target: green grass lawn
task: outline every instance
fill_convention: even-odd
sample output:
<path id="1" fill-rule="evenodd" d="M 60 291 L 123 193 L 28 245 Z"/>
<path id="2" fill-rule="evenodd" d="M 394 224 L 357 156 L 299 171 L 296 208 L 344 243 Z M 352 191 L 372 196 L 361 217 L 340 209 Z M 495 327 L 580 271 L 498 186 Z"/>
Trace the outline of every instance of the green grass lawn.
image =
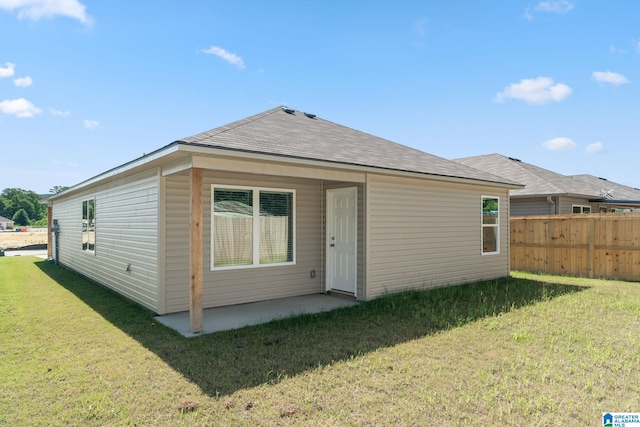
<path id="1" fill-rule="evenodd" d="M 263 325 L 187 339 L 155 322 L 150 312 L 73 273 L 34 257 L 1 257 L 0 266 L 0 425 L 15 426 L 52 425 L 135 425 L 139 426 L 210 425 L 528 425 L 601 425 L 601 412 L 640 411 L 640 284 L 514 273 L 510 278 L 429 291 L 399 294 L 328 313 L 300 316 Z"/>

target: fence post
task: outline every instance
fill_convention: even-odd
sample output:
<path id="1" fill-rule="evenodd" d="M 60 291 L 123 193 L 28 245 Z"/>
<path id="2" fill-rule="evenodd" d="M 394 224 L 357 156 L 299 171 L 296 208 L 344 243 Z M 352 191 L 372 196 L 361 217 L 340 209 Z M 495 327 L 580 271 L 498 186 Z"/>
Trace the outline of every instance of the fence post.
<path id="1" fill-rule="evenodd" d="M 589 245 L 588 254 L 588 262 L 589 278 L 594 278 L 595 252 L 595 231 L 594 218 L 590 217 L 588 220 L 588 241 Z"/>

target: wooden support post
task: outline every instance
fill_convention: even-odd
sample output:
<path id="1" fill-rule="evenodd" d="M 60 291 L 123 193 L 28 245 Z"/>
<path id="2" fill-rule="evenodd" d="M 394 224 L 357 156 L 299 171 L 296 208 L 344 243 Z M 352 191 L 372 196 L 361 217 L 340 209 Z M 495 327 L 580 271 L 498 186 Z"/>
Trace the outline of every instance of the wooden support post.
<path id="1" fill-rule="evenodd" d="M 202 169 L 196 168 L 190 169 L 190 239 L 190 328 L 192 333 L 199 333 L 203 331 L 203 252 L 202 222 L 203 218 L 203 176 Z"/>
<path id="2" fill-rule="evenodd" d="M 47 255 L 48 259 L 52 259 L 52 253 L 53 253 L 52 249 L 53 244 L 52 243 L 52 207 L 48 205 L 47 210 Z"/>

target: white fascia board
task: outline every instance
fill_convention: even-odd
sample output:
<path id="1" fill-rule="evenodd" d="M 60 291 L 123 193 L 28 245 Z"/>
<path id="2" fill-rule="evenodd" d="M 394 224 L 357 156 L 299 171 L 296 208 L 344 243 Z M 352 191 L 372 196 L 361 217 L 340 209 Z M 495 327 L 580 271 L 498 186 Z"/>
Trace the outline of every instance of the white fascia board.
<path id="1" fill-rule="evenodd" d="M 183 156 L 171 161 L 168 163 L 163 163 L 161 172 L 162 176 L 169 176 L 178 173 L 186 171 L 194 167 L 194 159 L 192 155 L 184 154 Z"/>
<path id="2" fill-rule="evenodd" d="M 155 163 L 159 163 L 171 157 L 176 157 L 176 154 L 180 152 L 179 147 L 175 142 L 160 149 L 133 160 L 122 165 L 109 170 L 102 173 L 77 184 L 64 191 L 49 198 L 47 201 L 54 201 L 59 198 L 112 178 L 127 173 L 131 173 L 144 167 L 150 167 Z"/>

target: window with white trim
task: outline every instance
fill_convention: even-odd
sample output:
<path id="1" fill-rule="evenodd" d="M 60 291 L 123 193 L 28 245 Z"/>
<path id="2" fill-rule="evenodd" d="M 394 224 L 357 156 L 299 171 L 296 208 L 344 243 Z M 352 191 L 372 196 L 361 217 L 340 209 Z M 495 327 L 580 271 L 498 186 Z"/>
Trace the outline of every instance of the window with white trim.
<path id="1" fill-rule="evenodd" d="M 591 213 L 591 206 L 581 205 L 572 205 L 572 213 L 577 214 L 587 214 Z"/>
<path id="2" fill-rule="evenodd" d="M 482 196 L 481 201 L 482 217 L 481 221 L 482 237 L 482 254 L 499 254 L 499 197 Z"/>
<path id="3" fill-rule="evenodd" d="M 82 201 L 82 251 L 95 252 L 95 244 L 96 240 L 95 235 L 95 205 L 96 207 L 95 199 L 90 199 Z"/>
<path id="4" fill-rule="evenodd" d="M 291 190 L 254 187 L 220 186 L 212 185 L 212 219 L 211 228 L 212 250 L 211 269 L 252 267 L 273 265 L 295 264 L 295 191 Z"/>

